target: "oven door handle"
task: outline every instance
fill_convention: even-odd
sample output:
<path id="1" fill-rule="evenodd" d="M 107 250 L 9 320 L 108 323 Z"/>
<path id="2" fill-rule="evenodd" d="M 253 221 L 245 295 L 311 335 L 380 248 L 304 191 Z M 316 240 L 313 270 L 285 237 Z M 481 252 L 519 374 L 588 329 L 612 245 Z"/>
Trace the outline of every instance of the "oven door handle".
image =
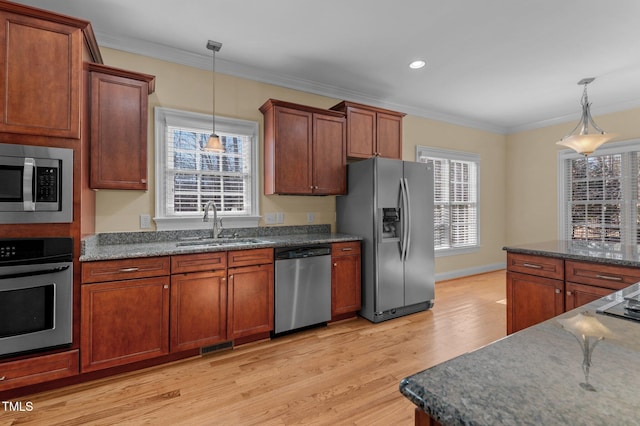
<path id="1" fill-rule="evenodd" d="M 69 269 L 71 265 L 64 265 L 66 266 L 61 266 L 53 268 L 22 272 L 0 275 L 0 280 L 4 279 L 8 279 L 21 277 L 25 277 L 58 273 Z"/>

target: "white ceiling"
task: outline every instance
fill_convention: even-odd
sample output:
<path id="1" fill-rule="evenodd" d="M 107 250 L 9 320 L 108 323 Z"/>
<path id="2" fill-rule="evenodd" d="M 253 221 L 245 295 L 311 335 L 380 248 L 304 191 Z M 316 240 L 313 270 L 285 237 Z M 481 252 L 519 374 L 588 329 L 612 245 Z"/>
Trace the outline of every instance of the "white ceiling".
<path id="1" fill-rule="evenodd" d="M 26 4 L 86 19 L 92 22 L 99 45 L 211 70 L 211 51 L 205 48 L 209 39 L 223 43 L 222 49 L 216 55 L 216 71 L 332 97 L 372 104 L 412 114 L 501 133 L 508 133 L 568 121 L 567 132 L 578 121 L 582 88 L 575 83 L 585 77 L 597 77 L 588 89 L 594 115 L 640 107 L 640 0 L 315 0 L 21 0 Z M 427 60 L 427 67 L 417 71 L 408 69 L 408 63 L 417 57 Z"/>

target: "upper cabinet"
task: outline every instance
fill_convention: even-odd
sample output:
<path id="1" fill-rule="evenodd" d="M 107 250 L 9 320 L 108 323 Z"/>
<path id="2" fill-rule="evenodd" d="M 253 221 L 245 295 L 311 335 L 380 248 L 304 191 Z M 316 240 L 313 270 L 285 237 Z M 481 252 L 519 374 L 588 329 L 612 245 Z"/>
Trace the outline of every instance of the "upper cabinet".
<path id="1" fill-rule="evenodd" d="M 346 130 L 345 118 L 342 112 L 326 110 L 270 99 L 259 109 L 264 115 L 264 194 L 317 195 L 337 195 L 346 193 L 346 159 L 345 152 Z"/>
<path id="2" fill-rule="evenodd" d="M 91 77 L 91 98 L 90 107 L 91 125 L 90 148 L 91 155 L 90 176 L 90 187 L 94 189 L 129 189 L 144 190 L 148 189 L 147 174 L 147 137 L 148 115 L 148 97 L 154 90 L 155 76 L 132 72 L 96 64 L 88 64 Z"/>
<path id="3" fill-rule="evenodd" d="M 330 109 L 345 112 L 347 121 L 347 158 L 360 159 L 377 156 L 396 159 L 402 159 L 402 118 L 406 114 L 355 103 L 343 101 Z"/>
<path id="4" fill-rule="evenodd" d="M 80 124 L 82 57 L 83 42 L 82 25 L 89 25 L 85 22 L 74 22 L 69 18 L 67 23 L 60 22 L 53 15 L 51 20 L 30 15 L 23 15 L 9 11 L 10 8 L 21 9 L 17 6 L 3 5 L 0 11 L 0 46 L 3 50 L 0 55 L 0 131 L 12 133 L 80 139 Z"/>

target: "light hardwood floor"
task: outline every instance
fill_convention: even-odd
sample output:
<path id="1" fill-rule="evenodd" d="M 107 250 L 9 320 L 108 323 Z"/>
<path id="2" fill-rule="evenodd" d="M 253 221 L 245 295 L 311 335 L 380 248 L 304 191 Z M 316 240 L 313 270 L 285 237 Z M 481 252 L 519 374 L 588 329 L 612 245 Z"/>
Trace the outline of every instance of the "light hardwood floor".
<path id="1" fill-rule="evenodd" d="M 506 335 L 505 288 L 505 270 L 436 283 L 436 306 L 431 310 L 377 324 L 358 318 L 273 339 L 245 345 L 218 353 L 21 398 L 33 404 L 33 411 L 21 413 L 4 412 L 0 406 L 0 425 L 138 425 L 142 424 L 159 425 L 283 425 L 296 424 L 413 425 L 413 405 L 399 393 L 398 386 L 402 378 L 497 340 Z"/>

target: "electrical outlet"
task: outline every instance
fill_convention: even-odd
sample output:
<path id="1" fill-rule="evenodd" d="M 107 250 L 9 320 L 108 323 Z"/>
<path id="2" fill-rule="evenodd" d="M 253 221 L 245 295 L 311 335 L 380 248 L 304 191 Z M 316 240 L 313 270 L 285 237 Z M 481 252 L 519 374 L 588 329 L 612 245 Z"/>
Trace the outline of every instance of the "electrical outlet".
<path id="1" fill-rule="evenodd" d="M 308 214 L 307 212 L 307 222 L 310 223 L 314 223 L 315 220 L 314 213 L 309 212 Z"/>
<path id="2" fill-rule="evenodd" d="M 150 229 L 151 227 L 151 219 L 149 214 L 141 214 L 140 217 L 140 228 L 143 229 Z"/>
<path id="3" fill-rule="evenodd" d="M 278 225 L 279 224 L 283 224 L 284 222 L 284 213 L 282 212 L 278 212 L 277 214 L 276 212 L 276 217 Z"/>
<path id="4" fill-rule="evenodd" d="M 265 225 L 266 224 L 276 224 L 276 213 L 266 213 L 264 216 Z"/>

